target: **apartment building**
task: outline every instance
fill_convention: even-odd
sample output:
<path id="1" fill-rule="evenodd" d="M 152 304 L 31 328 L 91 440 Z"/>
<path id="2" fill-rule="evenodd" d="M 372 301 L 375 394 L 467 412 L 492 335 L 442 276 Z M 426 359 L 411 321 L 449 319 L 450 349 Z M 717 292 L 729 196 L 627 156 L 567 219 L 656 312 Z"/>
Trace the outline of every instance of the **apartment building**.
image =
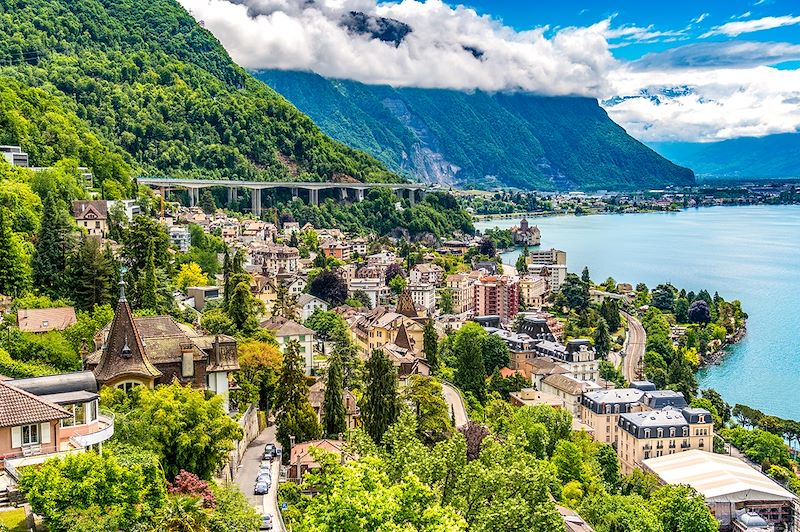
<path id="1" fill-rule="evenodd" d="M 501 321 L 506 322 L 513 320 L 519 310 L 519 287 L 517 277 L 503 276 L 483 276 L 474 284 L 474 310 L 476 316 L 499 316 Z"/>
<path id="2" fill-rule="evenodd" d="M 548 280 L 538 275 L 526 275 L 519 280 L 519 288 L 520 300 L 525 309 L 541 309 L 545 302 L 546 297 L 548 293 Z"/>

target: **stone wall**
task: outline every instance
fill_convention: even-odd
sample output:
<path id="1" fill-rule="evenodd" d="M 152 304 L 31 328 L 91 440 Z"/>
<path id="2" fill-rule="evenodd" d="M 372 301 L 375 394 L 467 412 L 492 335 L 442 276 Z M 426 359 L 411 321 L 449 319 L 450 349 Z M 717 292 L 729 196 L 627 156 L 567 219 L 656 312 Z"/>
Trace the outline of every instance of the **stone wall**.
<path id="1" fill-rule="evenodd" d="M 234 448 L 230 453 L 228 462 L 218 474 L 218 478 L 227 482 L 232 482 L 235 475 L 235 472 L 243 457 L 246 450 L 250 444 L 260 433 L 258 409 L 256 404 L 252 404 L 242 415 L 238 422 L 239 426 L 243 429 L 244 434 L 242 439 L 234 443 Z"/>

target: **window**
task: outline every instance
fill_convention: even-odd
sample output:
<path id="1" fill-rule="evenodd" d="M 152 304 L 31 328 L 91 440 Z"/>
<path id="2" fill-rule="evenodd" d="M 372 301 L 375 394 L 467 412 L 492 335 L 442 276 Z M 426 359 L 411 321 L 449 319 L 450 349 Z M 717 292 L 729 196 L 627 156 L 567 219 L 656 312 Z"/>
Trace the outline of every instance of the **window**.
<path id="1" fill-rule="evenodd" d="M 651 436 L 651 432 L 650 429 L 645 429 L 644 432 L 644 438 L 648 438 L 648 440 Z"/>
<path id="2" fill-rule="evenodd" d="M 663 436 L 663 428 L 658 428 L 657 431 L 658 438 L 662 438 Z"/>
<path id="3" fill-rule="evenodd" d="M 22 445 L 31 445 L 39 443 L 39 426 L 36 424 L 32 424 L 30 425 L 25 425 L 21 427 L 22 441 Z"/>
<path id="4" fill-rule="evenodd" d="M 675 435 L 676 430 L 675 427 L 671 427 L 669 430 L 670 434 L 670 437 L 674 437 Z"/>
<path id="5" fill-rule="evenodd" d="M 299 337 L 299 341 L 301 342 L 305 342 L 306 340 L 306 336 L 304 335 L 300 335 Z"/>

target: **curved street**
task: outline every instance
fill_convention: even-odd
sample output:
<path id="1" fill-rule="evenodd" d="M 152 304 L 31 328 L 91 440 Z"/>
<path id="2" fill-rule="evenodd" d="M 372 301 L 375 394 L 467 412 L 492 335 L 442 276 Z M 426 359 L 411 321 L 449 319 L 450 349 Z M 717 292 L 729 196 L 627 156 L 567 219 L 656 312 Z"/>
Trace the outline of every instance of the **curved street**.
<path id="1" fill-rule="evenodd" d="M 466 424 L 468 421 L 466 410 L 463 400 L 458 390 L 454 387 L 446 382 L 442 381 L 442 391 L 444 398 L 453 414 L 455 427 L 458 428 Z"/>
<path id="2" fill-rule="evenodd" d="M 639 372 L 640 365 L 645 353 L 646 341 L 646 333 L 640 321 L 635 316 L 621 310 L 621 314 L 628 320 L 628 326 L 625 343 L 623 349 L 626 354 L 623 363 L 622 373 L 627 381 L 641 380 L 642 376 Z"/>

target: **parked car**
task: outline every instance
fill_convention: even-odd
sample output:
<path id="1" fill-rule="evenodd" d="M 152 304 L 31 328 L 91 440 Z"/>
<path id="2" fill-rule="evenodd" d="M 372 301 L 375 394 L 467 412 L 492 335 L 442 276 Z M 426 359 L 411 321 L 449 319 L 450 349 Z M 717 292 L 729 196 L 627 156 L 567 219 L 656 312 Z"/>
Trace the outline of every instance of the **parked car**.
<path id="1" fill-rule="evenodd" d="M 260 473 L 259 473 L 256 479 L 256 483 L 261 482 L 266 482 L 271 485 L 271 474 L 268 472 L 262 472 Z"/>
<path id="2" fill-rule="evenodd" d="M 257 482 L 254 489 L 254 494 L 257 495 L 263 495 L 268 493 L 269 492 L 270 484 L 264 481 L 260 481 L 262 482 Z"/>
<path id="3" fill-rule="evenodd" d="M 258 530 L 273 530 L 273 519 L 271 514 L 263 514 L 262 517 L 261 524 Z"/>
<path id="4" fill-rule="evenodd" d="M 274 443 L 267 443 L 264 449 L 263 458 L 270 461 L 274 459 L 277 455 L 276 451 L 276 447 Z"/>

